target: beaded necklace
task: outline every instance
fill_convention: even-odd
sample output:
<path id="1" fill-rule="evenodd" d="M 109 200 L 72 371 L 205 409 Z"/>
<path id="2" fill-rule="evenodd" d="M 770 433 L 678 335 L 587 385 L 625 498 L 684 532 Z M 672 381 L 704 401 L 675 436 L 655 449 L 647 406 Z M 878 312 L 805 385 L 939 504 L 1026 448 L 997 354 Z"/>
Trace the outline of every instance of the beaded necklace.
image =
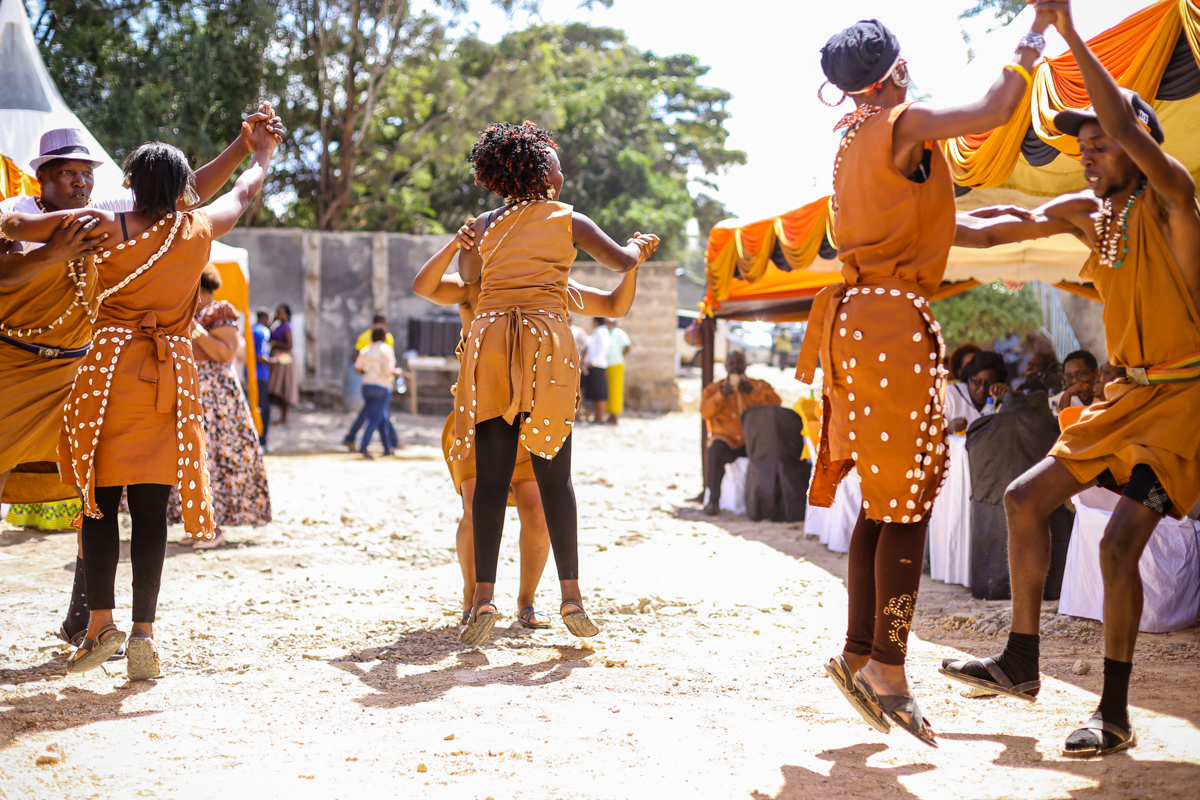
<path id="1" fill-rule="evenodd" d="M 1114 225 L 1112 198 L 1106 198 L 1102 201 L 1101 210 L 1093 219 L 1097 236 L 1097 243 L 1096 247 L 1101 265 L 1116 269 L 1123 265 L 1125 256 L 1129 251 L 1127 229 L 1129 216 L 1135 202 L 1142 194 L 1147 184 L 1147 179 L 1143 176 L 1138 187 L 1130 196 L 1118 220 Z M 1121 258 L 1117 258 L 1119 246 Z"/>
<path id="2" fill-rule="evenodd" d="M 84 305 L 91 321 L 95 321 L 98 310 L 98 303 L 95 310 L 86 304 L 86 289 L 87 277 L 84 258 L 78 258 L 67 262 L 67 275 L 75 285 L 75 298 L 59 317 L 49 325 L 35 328 L 14 329 L 0 321 L 0 334 L 19 339 L 42 335 L 54 329 L 63 323 L 80 305 Z M 41 213 L 50 213 L 39 196 L 32 198 Z"/>
<path id="3" fill-rule="evenodd" d="M 863 104 L 844 116 L 834 127 L 835 132 L 844 128 L 848 129 L 840 142 L 833 170 L 833 177 L 834 193 L 831 199 L 831 207 L 836 217 L 838 209 L 838 202 L 836 192 L 836 180 L 844 154 L 851 143 L 862 124 L 876 114 L 882 111 L 882 107 L 867 104 Z"/>

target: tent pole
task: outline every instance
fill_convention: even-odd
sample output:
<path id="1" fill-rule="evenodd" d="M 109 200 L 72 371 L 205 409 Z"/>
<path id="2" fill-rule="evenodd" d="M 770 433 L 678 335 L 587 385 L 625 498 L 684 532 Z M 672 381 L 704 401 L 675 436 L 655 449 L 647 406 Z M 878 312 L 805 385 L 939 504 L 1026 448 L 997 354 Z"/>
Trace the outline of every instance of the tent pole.
<path id="1" fill-rule="evenodd" d="M 705 317 L 700 324 L 701 346 L 701 395 L 703 395 L 703 389 L 712 383 L 714 379 L 715 347 L 715 337 L 716 319 L 711 317 Z M 704 481 L 708 434 L 706 422 L 701 418 L 701 435 L 700 439 L 701 453 L 701 477 Z"/>

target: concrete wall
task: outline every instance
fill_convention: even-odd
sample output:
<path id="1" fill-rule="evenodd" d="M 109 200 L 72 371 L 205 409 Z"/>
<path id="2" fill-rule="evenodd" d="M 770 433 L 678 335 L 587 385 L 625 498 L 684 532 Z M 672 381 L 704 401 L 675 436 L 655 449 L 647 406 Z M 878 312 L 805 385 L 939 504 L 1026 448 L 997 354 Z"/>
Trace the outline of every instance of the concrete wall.
<path id="1" fill-rule="evenodd" d="M 1107 353 L 1103 322 L 1103 304 L 1062 290 L 1057 288 L 1056 292 L 1073 330 L 1082 347 L 1095 355 L 1101 364 L 1107 361 Z"/>
<path id="2" fill-rule="evenodd" d="M 627 404 L 631 409 L 658 412 L 672 411 L 679 409 L 679 392 L 674 377 L 676 343 L 675 339 L 677 291 L 676 263 L 647 263 L 639 268 L 637 294 L 629 315 L 620 321 L 619 326 L 629 334 L 633 344 L 627 358 L 625 379 Z M 612 289 L 620 282 L 620 276 L 596 263 L 578 261 L 572 268 L 571 275 L 577 282 L 603 289 Z M 590 331 L 592 327 L 588 318 L 572 315 L 572 321 Z"/>
<path id="3" fill-rule="evenodd" d="M 284 302 L 293 310 L 295 353 L 302 391 L 322 405 L 359 405 L 360 399 L 345 387 L 358 385 L 349 379 L 355 338 L 370 326 L 374 313 L 386 313 L 399 355 L 407 349 L 408 318 L 453 312 L 412 294 L 412 281 L 422 264 L 445 243 L 447 237 L 376 233 L 328 233 L 289 229 L 238 228 L 222 241 L 249 251 L 251 304 L 273 308 Z M 677 285 L 674 264 L 650 263 L 640 269 L 637 299 L 624 327 L 635 342 L 627 367 L 628 405 L 634 410 L 671 411 L 679 405 L 674 382 L 674 332 Z M 620 277 L 595 264 L 577 263 L 571 273 L 576 279 L 605 289 L 615 286 Z"/>

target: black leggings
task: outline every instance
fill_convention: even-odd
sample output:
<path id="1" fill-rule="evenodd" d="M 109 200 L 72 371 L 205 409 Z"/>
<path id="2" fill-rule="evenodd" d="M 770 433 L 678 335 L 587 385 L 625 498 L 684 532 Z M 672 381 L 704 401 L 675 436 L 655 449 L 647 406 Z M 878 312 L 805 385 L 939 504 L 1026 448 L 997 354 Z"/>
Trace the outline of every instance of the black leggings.
<path id="1" fill-rule="evenodd" d="M 130 555 L 132 570 L 132 620 L 136 623 L 152 623 L 155 617 L 167 539 L 167 507 L 171 486 L 155 484 L 138 484 L 128 486 L 128 504 L 132 520 Z M 118 514 L 123 486 L 95 488 L 96 503 L 103 517 L 97 520 L 84 514 L 82 525 L 82 545 L 88 605 L 89 610 L 110 610 L 115 608 L 115 581 L 120 552 Z"/>
<path id="2" fill-rule="evenodd" d="M 493 418 L 477 424 L 475 441 L 477 474 L 473 502 L 473 514 L 476 580 L 481 583 L 495 583 L 508 496 L 519 445 L 519 425 L 506 423 L 503 418 Z M 571 477 L 572 436 L 568 436 L 553 461 L 532 455 L 532 467 L 539 489 L 560 580 L 578 580 L 577 509 Z"/>

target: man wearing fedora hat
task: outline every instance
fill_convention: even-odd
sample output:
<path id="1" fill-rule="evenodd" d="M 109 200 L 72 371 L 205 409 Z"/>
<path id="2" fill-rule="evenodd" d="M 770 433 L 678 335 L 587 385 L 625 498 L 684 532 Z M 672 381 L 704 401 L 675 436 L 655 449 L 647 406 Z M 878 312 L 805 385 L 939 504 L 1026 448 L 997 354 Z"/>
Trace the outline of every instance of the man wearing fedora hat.
<path id="1" fill-rule="evenodd" d="M 1077 137 L 1087 190 L 1059 198 L 1029 213 L 1004 206 L 960 216 L 957 245 L 983 247 L 1070 232 L 1093 249 L 1080 276 L 1094 284 L 1103 301 L 1108 358 L 1129 375 L 1107 386 L 1105 402 L 1090 406 L 1077 423 L 1065 429 L 1047 458 L 1016 480 L 1005 493 L 1014 615 L 1008 644 L 1000 657 L 943 663 L 942 673 L 983 691 L 1033 700 L 1040 689 L 1038 636 L 1042 594 L 1050 559 L 1049 514 L 1075 494 L 1096 485 L 1121 493 L 1101 543 L 1100 556 L 1104 585 L 1105 668 L 1102 698 L 1093 717 L 1067 738 L 1062 753 L 1072 758 L 1105 755 L 1135 746 L 1137 740 L 1128 716 L 1128 689 L 1144 596 L 1138 559 L 1163 515 L 1184 516 L 1200 496 L 1200 427 L 1193 421 L 1200 399 L 1200 215 L 1195 182 L 1185 166 L 1162 150 L 1164 131 L 1151 105 L 1133 92 L 1122 90 L 1074 29 L 1068 0 L 1037 0 L 1037 10 L 1051 12 L 1080 69 L 1094 107 L 1058 113 L 1053 124 L 1061 133 Z"/>
<path id="2" fill-rule="evenodd" d="M 62 409 L 73 384 L 78 365 L 90 346 L 96 302 L 96 273 L 89 256 L 101 247 L 104 237 L 90 240 L 86 237 L 96 222 L 85 215 L 68 221 L 45 245 L 0 239 L 0 421 L 0 498 L 9 503 L 44 503 L 75 498 L 75 490 L 60 482 L 56 466 Z M 118 212 L 132 210 L 132 194 L 125 188 L 112 196 L 93 201 L 93 169 L 104 162 L 91 155 L 81 130 L 68 128 L 48 131 L 41 137 L 39 155 L 30 164 L 42 186 L 41 197 L 15 196 L 0 202 L 0 219 L 11 213 L 36 213 L 96 207 Z M 239 136 L 218 158 L 196 171 L 196 196 L 189 205 L 198 205 L 216 193 L 253 149 L 249 139 L 257 125 L 266 125 L 275 136 L 283 135 L 282 123 L 265 102 L 243 122 Z M 83 635 L 88 620 L 81 560 L 77 560 L 71 607 L 59 634 L 68 641 Z"/>

